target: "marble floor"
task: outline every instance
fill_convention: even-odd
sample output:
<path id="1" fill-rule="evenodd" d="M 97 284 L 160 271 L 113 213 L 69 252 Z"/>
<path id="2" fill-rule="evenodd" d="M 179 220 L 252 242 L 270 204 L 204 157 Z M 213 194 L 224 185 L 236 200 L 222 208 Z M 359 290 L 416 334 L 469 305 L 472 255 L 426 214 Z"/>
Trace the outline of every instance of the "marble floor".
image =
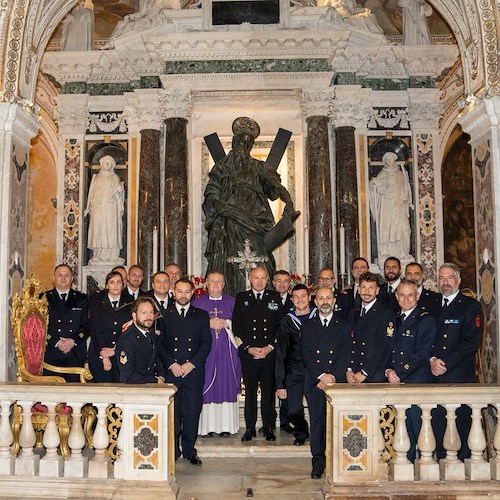
<path id="1" fill-rule="evenodd" d="M 242 430 L 239 435 L 226 438 L 199 438 L 197 442 L 198 454 L 203 461 L 203 466 L 194 466 L 182 459 L 176 462 L 176 475 L 180 490 L 179 499 L 184 500 L 229 500 L 247 498 L 254 498 L 270 500 L 315 500 L 323 498 L 321 491 L 323 480 L 314 480 L 310 478 L 311 466 L 311 458 L 308 442 L 302 447 L 293 446 L 293 436 L 277 430 L 277 442 L 267 442 L 261 435 L 247 443 L 241 443 Z"/>

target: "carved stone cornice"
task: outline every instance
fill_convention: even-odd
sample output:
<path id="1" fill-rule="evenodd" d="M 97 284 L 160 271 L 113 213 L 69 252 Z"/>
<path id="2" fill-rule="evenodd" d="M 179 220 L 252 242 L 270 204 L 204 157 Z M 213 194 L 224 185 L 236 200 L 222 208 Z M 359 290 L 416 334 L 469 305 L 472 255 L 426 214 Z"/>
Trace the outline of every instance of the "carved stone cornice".
<path id="1" fill-rule="evenodd" d="M 402 62 L 408 76 L 413 76 L 428 75 L 434 77 L 438 77 L 442 72 L 445 67 L 453 67 L 459 54 L 459 50 L 457 46 L 453 45 L 447 45 L 439 46 L 439 51 L 436 50 L 436 46 L 431 45 L 423 46 L 417 46 L 401 45 L 399 46 L 393 46 L 392 49 L 397 59 Z"/>
<path id="2" fill-rule="evenodd" d="M 130 133 L 136 133 L 146 129 L 160 130 L 164 118 L 161 110 L 159 90 L 137 90 L 132 93 L 126 93 L 127 104 L 124 108 L 124 115 L 128 125 L 128 129 Z"/>
<path id="3" fill-rule="evenodd" d="M 307 118 L 314 116 L 329 116 L 333 100 L 335 99 L 335 88 L 329 88 L 327 89 L 307 90 L 303 90 L 300 104 L 304 115 Z"/>
<path id="4" fill-rule="evenodd" d="M 439 121 L 443 111 L 443 107 L 439 99 L 440 90 L 436 89 L 407 89 L 408 101 L 408 111 L 410 119 L 411 129 L 414 131 L 427 131 L 438 130 L 439 126 Z"/>
<path id="5" fill-rule="evenodd" d="M 0 123 L 2 123 L 1 131 L 11 131 L 18 141 L 24 142 L 26 146 L 30 146 L 30 140 L 37 135 L 39 128 L 39 123 L 36 117 L 31 113 L 25 110 L 20 104 L 4 102 L 0 104 Z"/>
<path id="6" fill-rule="evenodd" d="M 57 96 L 57 107 L 55 111 L 55 116 L 59 129 L 59 135 L 84 134 L 87 128 L 89 119 L 88 102 L 89 98 L 88 94 L 72 95 L 63 95 L 65 94 Z"/>
<path id="7" fill-rule="evenodd" d="M 460 121 L 463 131 L 471 136 L 471 143 L 475 143 L 492 133 L 492 129 L 496 128 L 498 133 L 500 122 L 499 118 L 500 114 L 500 96 L 490 98 L 486 98 L 473 102 L 463 112 Z"/>
<path id="8" fill-rule="evenodd" d="M 335 127 L 350 126 L 359 129 L 366 129 L 368 120 L 372 112 L 372 106 L 370 101 L 371 89 L 363 89 L 357 86 L 336 87 L 336 95 L 335 99 L 332 103 L 329 116 L 332 123 Z"/>
<path id="9" fill-rule="evenodd" d="M 188 119 L 191 113 L 193 106 L 192 95 L 190 91 L 173 90 L 171 91 L 162 91 L 160 95 L 160 107 L 162 115 L 165 119 L 172 118 L 183 118 Z"/>

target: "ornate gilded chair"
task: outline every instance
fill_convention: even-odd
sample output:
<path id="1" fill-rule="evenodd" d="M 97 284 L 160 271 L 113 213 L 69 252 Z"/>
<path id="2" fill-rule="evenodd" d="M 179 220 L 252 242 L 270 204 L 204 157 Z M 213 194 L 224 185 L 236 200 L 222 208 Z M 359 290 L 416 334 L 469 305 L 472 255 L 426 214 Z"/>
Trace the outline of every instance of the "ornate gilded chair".
<path id="1" fill-rule="evenodd" d="M 44 357 L 47 340 L 48 304 L 45 296 L 40 297 L 41 291 L 41 281 L 32 273 L 27 280 L 20 294 L 14 297 L 12 307 L 11 324 L 13 332 L 17 366 L 17 381 L 21 382 L 58 383 L 66 383 L 65 378 L 55 375 L 43 375 L 43 370 L 47 369 L 54 373 L 65 374 L 76 374 L 80 376 L 80 381 L 84 383 L 93 378 L 88 368 L 72 367 L 59 367 L 44 362 Z M 65 458 L 70 455 L 67 443 L 68 434 L 71 421 L 71 407 L 61 403 L 57 408 L 57 415 L 56 419 L 61 437 L 61 453 Z M 32 409 L 32 418 L 37 437 L 37 446 L 41 446 L 42 437 L 47 421 L 47 407 L 37 402 Z M 19 450 L 18 438 L 22 421 L 20 408 L 16 407 L 14 411 L 14 420 L 13 425 L 14 441 L 13 450 L 16 454 Z M 82 413 L 85 423 L 85 429 L 89 429 L 89 422 L 95 419 L 95 411 L 91 406 Z"/>

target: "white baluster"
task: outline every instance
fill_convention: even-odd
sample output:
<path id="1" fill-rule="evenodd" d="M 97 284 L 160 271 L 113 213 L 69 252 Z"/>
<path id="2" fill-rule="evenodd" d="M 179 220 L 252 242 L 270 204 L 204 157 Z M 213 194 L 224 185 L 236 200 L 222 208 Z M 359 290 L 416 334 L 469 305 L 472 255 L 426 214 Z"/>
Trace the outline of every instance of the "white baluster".
<path id="1" fill-rule="evenodd" d="M 95 452 L 95 456 L 89 461 L 89 467 L 88 476 L 94 478 L 108 478 L 110 475 L 112 470 L 112 466 L 110 458 L 106 453 L 109 443 L 109 438 L 107 428 L 107 416 L 106 411 L 108 404 L 99 403 L 94 405 L 98 408 L 97 423 L 93 438 L 93 445 Z"/>
<path id="2" fill-rule="evenodd" d="M 440 467 L 441 479 L 446 480 L 465 480 L 465 465 L 456 457 L 461 446 L 461 442 L 456 425 L 456 409 L 461 405 L 457 404 L 446 404 L 442 406 L 446 407 L 446 428 L 443 440 L 443 446 L 446 451 L 446 458 L 441 460 L 440 461 Z"/>
<path id="3" fill-rule="evenodd" d="M 83 405 L 82 403 L 78 403 L 68 402 L 67 405 L 72 407 L 72 424 L 68 439 L 68 445 L 71 450 L 71 455 L 66 461 L 64 468 L 64 476 L 67 477 L 81 478 L 87 476 L 88 466 L 88 458 L 83 456 L 82 450 L 85 445 L 85 436 L 81 420 L 81 409 Z"/>
<path id="4" fill-rule="evenodd" d="M 387 462 L 383 459 L 383 454 L 385 450 L 385 441 L 382 427 L 380 427 L 379 438 L 379 444 L 378 448 L 379 454 L 378 468 L 379 472 L 378 479 L 384 482 L 388 480 L 388 466 Z"/>
<path id="5" fill-rule="evenodd" d="M 56 403 L 50 402 L 42 402 L 48 409 L 47 415 L 48 419 L 43 437 L 43 444 L 46 449 L 46 453 L 40 462 L 40 476 L 47 477 L 58 477 L 62 476 L 63 468 L 63 457 L 58 454 L 58 447 L 60 443 L 60 438 L 56 423 Z"/>
<path id="6" fill-rule="evenodd" d="M 490 459 L 491 471 L 492 479 L 496 480 L 500 480 L 500 417 L 500 403 L 495 404 L 497 411 L 497 423 L 494 437 L 493 442 L 493 446 L 495 449 L 495 457 Z M 2 405 L 3 408 L 3 402 Z"/>
<path id="7" fill-rule="evenodd" d="M 12 403 L 11 401 L 1 401 L 1 410 L 0 414 L 1 418 L 0 427 L 0 475 L 14 475 L 14 462 L 15 458 L 11 450 L 11 446 L 13 442 L 13 435 L 10 423 L 10 410 Z"/>
<path id="8" fill-rule="evenodd" d="M 409 407 L 409 405 L 394 405 L 397 412 L 393 444 L 393 448 L 396 453 L 395 458 L 390 463 L 389 467 L 391 476 L 394 481 L 414 481 L 414 465 L 408 460 L 407 455 L 411 445 L 406 426 L 406 411 Z"/>
<path id="9" fill-rule="evenodd" d="M 114 479 L 124 479 L 124 469 L 125 465 L 124 460 L 125 438 L 124 419 L 124 406 L 116 404 L 116 406 L 122 410 L 121 412 L 122 420 L 121 426 L 118 432 L 118 435 L 116 443 L 117 451 L 117 458 L 114 464 Z"/>
<path id="10" fill-rule="evenodd" d="M 420 459 L 415 462 L 416 479 L 423 481 L 438 481 L 440 476 L 439 465 L 433 458 L 433 453 L 436 447 L 436 442 L 431 423 L 431 410 L 437 406 L 434 404 L 422 404 L 420 407 L 422 411 L 421 422 L 421 428 L 417 442 L 420 453 Z"/>
<path id="11" fill-rule="evenodd" d="M 15 463 L 15 475 L 24 476 L 34 476 L 38 474 L 40 457 L 32 451 L 36 443 L 36 436 L 31 417 L 31 409 L 33 405 L 33 401 L 18 401 L 18 403 L 22 408 L 23 421 L 19 437 L 19 443 L 21 448 L 21 452 Z"/>
<path id="12" fill-rule="evenodd" d="M 484 459 L 483 454 L 486 447 L 486 441 L 482 425 L 482 418 L 481 409 L 483 405 L 479 404 L 472 404 L 472 423 L 467 442 L 469 447 L 471 450 L 471 458 L 466 460 L 465 463 L 466 478 L 472 480 L 476 481 L 491 480 L 491 470 L 488 462 Z"/>

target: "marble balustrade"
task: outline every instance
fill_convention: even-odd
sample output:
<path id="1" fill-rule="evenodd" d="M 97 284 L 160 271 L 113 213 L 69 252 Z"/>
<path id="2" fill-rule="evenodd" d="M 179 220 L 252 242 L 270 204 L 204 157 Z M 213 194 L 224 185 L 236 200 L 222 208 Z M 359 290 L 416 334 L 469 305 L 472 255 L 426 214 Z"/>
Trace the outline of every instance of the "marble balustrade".
<path id="1" fill-rule="evenodd" d="M 441 481 L 492 481 L 500 479 L 500 425 L 496 425 L 495 418 L 487 417 L 493 457 L 488 462 L 486 453 L 487 443 L 483 422 L 483 414 L 488 415 L 486 408 L 490 405 L 490 415 L 492 409 L 500 410 L 500 385 L 463 384 L 459 385 L 415 385 L 365 384 L 355 385 L 340 384 L 328 386 L 325 391 L 327 399 L 327 488 L 350 483 L 376 483 L 404 481 L 426 482 Z M 462 462 L 457 457 L 457 452 L 460 448 L 460 439 L 457 431 L 455 410 L 464 403 L 472 409 L 471 427 L 467 442 L 471 452 L 471 458 Z M 422 424 L 417 444 L 421 456 L 413 463 L 407 459 L 407 451 L 411 448 L 406 426 L 406 410 L 412 405 L 418 405 L 422 412 Z M 438 461 L 435 457 L 436 442 L 431 422 L 431 410 L 441 404 L 446 410 L 446 430 L 443 443 L 447 457 Z M 394 408 L 394 419 L 388 429 L 381 425 L 380 416 L 388 406 Z M 387 464 L 385 458 L 387 435 L 391 434 L 393 453 Z"/>
<path id="2" fill-rule="evenodd" d="M 22 483 L 26 496 L 36 488 L 39 494 L 45 481 L 51 489 L 61 487 L 63 491 L 71 491 L 73 495 L 78 495 L 83 491 L 98 490 L 104 499 L 118 494 L 121 498 L 135 498 L 147 483 L 148 492 L 158 492 L 158 498 L 175 498 L 178 491 L 175 475 L 173 401 L 176 389 L 169 385 L 62 384 L 0 383 L 0 484 L 3 492 L 15 491 Z M 66 438 L 69 451 L 65 459 L 61 453 L 61 440 L 64 434 L 58 413 L 60 402 L 72 408 Z M 46 407 L 46 415 L 42 441 L 37 440 L 35 412 Z M 96 417 L 95 422 L 89 429 L 84 429 L 85 419 L 82 419 L 82 408 L 90 403 L 94 408 Z M 113 438 L 116 442 L 116 460 L 112 460 L 108 451 Z M 18 454 L 13 452 L 14 435 L 18 433 Z M 15 428 L 15 422 L 20 420 L 19 416 L 23 416 L 20 430 Z M 115 416 L 114 425 L 110 411 L 111 407 Z"/>

